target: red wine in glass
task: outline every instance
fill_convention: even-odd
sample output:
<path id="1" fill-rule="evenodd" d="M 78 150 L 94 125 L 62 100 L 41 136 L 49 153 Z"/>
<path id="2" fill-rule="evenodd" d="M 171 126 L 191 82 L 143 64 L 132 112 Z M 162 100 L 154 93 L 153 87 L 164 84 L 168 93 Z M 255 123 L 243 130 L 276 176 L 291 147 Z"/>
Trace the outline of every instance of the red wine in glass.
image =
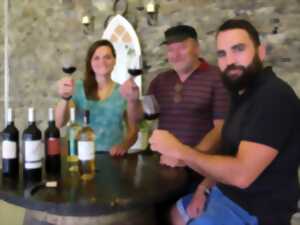
<path id="1" fill-rule="evenodd" d="M 142 59 L 140 55 L 135 55 L 133 56 L 128 58 L 127 64 L 128 63 L 127 67 L 128 69 L 128 73 L 133 77 L 135 77 L 141 75 L 143 72 L 142 67 L 143 69 L 142 65 L 143 67 Z"/>
<path id="2" fill-rule="evenodd" d="M 65 65 L 62 67 L 62 71 L 66 74 L 70 76 L 75 72 L 77 68 L 74 66 L 65 66 Z M 67 97 L 69 98 L 65 98 L 68 100 L 72 98 L 72 96 Z"/>
<path id="3" fill-rule="evenodd" d="M 63 72 L 69 75 L 71 75 L 75 72 L 77 68 L 74 66 L 63 66 L 62 69 Z"/>
<path id="4" fill-rule="evenodd" d="M 147 96 L 143 96 L 142 103 L 142 104 L 144 111 L 144 115 L 145 119 L 150 120 L 154 120 L 158 118 L 160 114 L 160 111 L 158 103 L 154 95 L 145 95 Z"/>
<path id="5" fill-rule="evenodd" d="M 151 114 L 147 113 L 144 113 L 144 118 L 147 120 L 154 120 L 158 118 L 159 118 L 160 113 L 155 113 Z"/>
<path id="6" fill-rule="evenodd" d="M 132 76 L 135 77 L 141 75 L 143 73 L 142 69 L 128 69 L 128 73 Z"/>

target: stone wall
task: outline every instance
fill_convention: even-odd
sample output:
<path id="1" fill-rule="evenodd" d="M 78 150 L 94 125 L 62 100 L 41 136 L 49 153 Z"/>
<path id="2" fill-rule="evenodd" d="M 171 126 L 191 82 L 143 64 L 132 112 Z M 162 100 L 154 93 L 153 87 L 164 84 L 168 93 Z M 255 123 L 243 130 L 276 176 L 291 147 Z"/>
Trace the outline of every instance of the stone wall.
<path id="1" fill-rule="evenodd" d="M 83 72 L 84 59 L 87 48 L 92 42 L 101 37 L 105 24 L 109 17 L 117 12 L 122 12 L 122 1 L 117 1 L 118 5 L 111 0 L 56 0 L 52 1 L 10 0 L 9 15 L 10 19 L 9 28 L 11 89 L 10 90 L 11 100 L 10 105 L 15 108 L 17 117 L 16 124 L 22 130 L 26 124 L 27 108 L 31 106 L 37 108 L 37 119 L 42 121 L 41 128 L 45 129 L 47 117 L 47 108 L 55 105 L 58 99 L 56 92 L 56 81 L 62 77 L 61 67 L 65 61 L 72 61 L 78 68 L 75 74 L 75 78 L 80 78 Z M 300 19 L 300 0 L 250 0 L 165 0 L 157 1 L 159 6 L 157 18 L 153 25 L 149 25 L 145 11 L 143 7 L 144 0 L 128 0 L 128 7 L 124 15 L 135 27 L 141 42 L 146 68 L 146 73 L 144 77 L 144 86 L 147 87 L 150 81 L 155 75 L 157 71 L 168 67 L 163 48 L 159 44 L 163 39 L 163 33 L 169 26 L 181 23 L 193 25 L 198 31 L 203 56 L 211 62 L 216 64 L 215 47 L 215 32 L 219 25 L 226 19 L 236 17 L 246 18 L 253 22 L 262 35 L 262 40 L 266 43 L 268 51 L 267 63 L 275 66 L 275 71 L 292 85 L 298 95 L 300 95 L 300 80 L 299 76 L 300 60 L 300 27 L 298 23 Z M 3 54 L 0 54 L 0 128 L 3 128 L 3 100 L 4 78 Z M 92 15 L 93 21 L 87 31 L 80 22 L 83 15 Z M 0 36 L 4 37 L 4 25 L 3 1 L 1 1 L 0 10 Z M 4 39 L 0 38 L 0 52 L 4 53 Z"/>

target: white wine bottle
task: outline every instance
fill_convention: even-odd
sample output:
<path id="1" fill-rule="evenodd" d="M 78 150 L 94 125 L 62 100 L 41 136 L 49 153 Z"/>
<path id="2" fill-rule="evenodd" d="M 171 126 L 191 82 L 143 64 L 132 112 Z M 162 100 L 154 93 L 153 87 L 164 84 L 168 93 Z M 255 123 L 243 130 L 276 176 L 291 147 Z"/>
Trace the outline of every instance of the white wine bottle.
<path id="1" fill-rule="evenodd" d="M 95 134 L 93 130 L 89 125 L 89 112 L 87 109 L 84 113 L 83 122 L 83 126 L 81 130 L 79 132 L 77 136 L 78 144 L 79 169 L 82 181 L 83 180 L 89 180 L 93 178 L 95 174 Z"/>
<path id="2" fill-rule="evenodd" d="M 79 160 L 78 162 L 77 139 L 77 135 L 81 128 L 79 124 L 75 122 L 75 108 L 73 107 L 71 108 L 70 109 L 70 123 L 67 130 L 68 151 L 67 161 L 68 163 L 68 170 L 71 172 L 78 172 L 79 170 L 79 165 L 78 167 Z"/>

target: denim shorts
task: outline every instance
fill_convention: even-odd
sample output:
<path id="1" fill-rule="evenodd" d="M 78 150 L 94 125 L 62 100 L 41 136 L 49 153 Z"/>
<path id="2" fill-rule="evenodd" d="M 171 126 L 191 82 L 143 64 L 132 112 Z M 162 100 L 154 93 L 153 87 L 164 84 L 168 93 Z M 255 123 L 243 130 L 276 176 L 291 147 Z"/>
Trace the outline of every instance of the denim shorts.
<path id="1" fill-rule="evenodd" d="M 207 198 L 207 202 L 206 203 L 203 211 L 201 215 L 194 219 L 190 218 L 187 213 L 187 208 L 192 199 L 193 194 L 187 195 L 177 201 L 176 205 L 179 212 L 182 218 L 186 224 L 191 225 L 258 225 L 258 221 L 256 217 L 251 215 L 246 211 L 238 205 L 225 196 L 217 187 L 213 187 Z"/>

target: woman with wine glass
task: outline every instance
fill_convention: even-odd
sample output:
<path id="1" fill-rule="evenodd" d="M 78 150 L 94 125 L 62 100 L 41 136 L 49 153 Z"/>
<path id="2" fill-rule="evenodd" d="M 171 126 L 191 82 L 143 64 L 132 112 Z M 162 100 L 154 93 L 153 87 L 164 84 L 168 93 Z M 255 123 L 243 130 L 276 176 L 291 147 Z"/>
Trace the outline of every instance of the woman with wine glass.
<path id="1" fill-rule="evenodd" d="M 84 110 L 90 110 L 90 125 L 96 135 L 96 152 L 108 151 L 113 156 L 120 156 L 124 155 L 136 140 L 137 134 L 137 128 L 136 124 L 128 119 L 127 102 L 120 94 L 119 90 L 120 86 L 111 79 L 111 74 L 116 63 L 116 54 L 113 45 L 107 40 L 99 40 L 92 44 L 87 52 L 84 79 L 75 81 L 69 76 L 61 79 L 58 83 L 58 93 L 61 98 L 56 108 L 56 123 L 58 127 L 64 126 L 69 119 L 69 107 L 76 107 L 76 121 L 82 124 Z"/>

